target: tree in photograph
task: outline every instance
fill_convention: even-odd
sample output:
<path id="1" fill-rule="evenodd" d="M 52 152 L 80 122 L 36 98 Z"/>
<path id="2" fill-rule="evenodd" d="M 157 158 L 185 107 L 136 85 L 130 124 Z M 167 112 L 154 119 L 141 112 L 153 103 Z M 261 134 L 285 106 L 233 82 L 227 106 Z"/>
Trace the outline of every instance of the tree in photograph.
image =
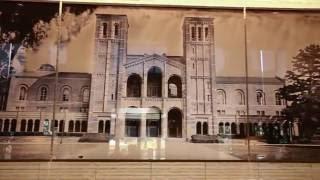
<path id="1" fill-rule="evenodd" d="M 10 73 L 15 72 L 12 66 L 8 72 L 9 64 L 14 58 L 20 48 L 25 48 L 28 50 L 38 50 L 44 39 L 48 37 L 48 32 L 58 30 L 58 17 L 59 3 L 39 3 L 25 2 L 27 3 L 19 2 L 0 2 L 0 81 L 2 81 L 9 78 Z M 95 8 L 95 6 L 79 5 L 65 5 L 63 9 L 61 28 L 61 37 L 62 43 L 67 43 L 76 35 L 80 32 L 81 28 L 85 26 L 90 16 Z"/>
<path id="2" fill-rule="evenodd" d="M 294 57 L 292 63 L 293 67 L 292 71 L 287 71 L 286 78 L 286 85 L 282 88 L 279 89 L 280 95 L 287 103 L 287 107 L 282 111 L 286 119 L 292 122 L 296 119 L 299 120 L 300 126 L 301 124 L 300 134 L 302 138 L 306 138 L 310 140 L 318 126 L 320 125 L 320 45 L 312 44 L 299 51 L 298 55 Z"/>

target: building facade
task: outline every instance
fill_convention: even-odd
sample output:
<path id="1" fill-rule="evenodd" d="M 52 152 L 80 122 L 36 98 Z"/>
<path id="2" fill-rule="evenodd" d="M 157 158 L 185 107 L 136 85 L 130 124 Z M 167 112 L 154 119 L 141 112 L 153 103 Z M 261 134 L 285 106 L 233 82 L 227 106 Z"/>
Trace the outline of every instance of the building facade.
<path id="1" fill-rule="evenodd" d="M 43 65 L 37 72 L 25 73 L 12 77 L 6 110 L 0 113 L 0 128 L 1 132 L 17 131 L 43 132 L 46 123 L 50 122 L 54 110 L 56 113 L 56 120 L 54 125 L 58 132 L 78 133 L 103 133 L 112 134 L 119 138 L 126 137 L 141 137 L 183 138 L 188 139 L 195 134 L 229 134 L 243 136 L 247 133 L 252 135 L 263 135 L 263 129 L 269 124 L 275 123 L 279 119 L 281 111 L 285 106 L 276 91 L 285 83 L 280 78 L 267 78 L 249 77 L 246 81 L 244 77 L 216 77 L 216 68 L 214 30 L 214 19 L 205 17 L 185 17 L 183 24 L 183 56 L 168 56 L 164 54 L 157 54 L 131 55 L 127 54 L 128 31 L 129 26 L 127 17 L 123 15 L 116 15 L 96 14 L 96 21 L 94 70 L 91 74 L 62 72 L 58 74 L 59 79 L 57 87 L 54 86 L 55 70 L 51 65 Z M 53 96 L 56 88 L 56 109 L 53 110 Z M 251 127 L 247 132 L 245 127 L 248 122 Z M 246 82 L 249 84 L 246 92 Z"/>

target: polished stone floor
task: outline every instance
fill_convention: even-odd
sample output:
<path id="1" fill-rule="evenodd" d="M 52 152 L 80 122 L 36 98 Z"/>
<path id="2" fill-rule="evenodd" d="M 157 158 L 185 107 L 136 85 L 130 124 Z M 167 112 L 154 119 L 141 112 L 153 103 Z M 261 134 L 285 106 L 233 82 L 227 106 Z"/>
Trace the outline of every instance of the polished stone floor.
<path id="1" fill-rule="evenodd" d="M 241 161 L 249 159 L 253 161 L 293 161 L 316 162 L 320 162 L 320 146 L 310 145 L 270 145 L 255 141 L 250 141 L 250 149 L 246 140 L 233 139 L 225 140 L 225 143 L 214 144 L 194 143 L 187 142 L 183 139 L 171 139 L 149 138 L 144 139 L 128 138 L 112 140 L 108 143 L 79 143 L 77 137 L 55 137 L 52 150 L 50 145 L 51 141 L 50 137 L 40 136 L 29 136 L 27 137 L 0 137 L 0 159 L 10 159 L 14 160 L 21 159 L 50 159 L 51 157 L 55 159 L 102 159 L 125 160 L 224 160 Z"/>

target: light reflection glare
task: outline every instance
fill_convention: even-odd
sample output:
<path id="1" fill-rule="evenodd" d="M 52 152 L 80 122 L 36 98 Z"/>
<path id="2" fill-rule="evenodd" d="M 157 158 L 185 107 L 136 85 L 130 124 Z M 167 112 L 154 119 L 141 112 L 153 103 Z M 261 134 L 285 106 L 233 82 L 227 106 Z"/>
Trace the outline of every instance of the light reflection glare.
<path id="1" fill-rule="evenodd" d="M 110 154 L 114 153 L 116 146 L 116 141 L 112 139 L 109 141 L 109 152 Z"/>
<path id="2" fill-rule="evenodd" d="M 119 148 L 120 152 L 128 153 L 128 145 L 126 141 L 122 139 L 119 141 Z"/>

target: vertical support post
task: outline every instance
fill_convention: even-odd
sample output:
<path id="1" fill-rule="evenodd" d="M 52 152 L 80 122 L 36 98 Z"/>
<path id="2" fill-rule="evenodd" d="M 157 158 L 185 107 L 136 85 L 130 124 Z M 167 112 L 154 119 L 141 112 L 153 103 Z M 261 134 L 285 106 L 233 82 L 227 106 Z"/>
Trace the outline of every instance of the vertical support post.
<path id="1" fill-rule="evenodd" d="M 58 25 L 58 31 L 57 36 L 58 34 L 57 43 L 56 61 L 55 64 L 56 66 L 55 77 L 53 102 L 53 117 L 51 121 L 51 132 L 52 130 L 51 138 L 50 155 L 50 159 L 52 162 L 53 156 L 53 150 L 55 130 L 55 126 L 56 108 L 56 101 L 58 82 L 58 75 L 59 71 L 58 67 L 59 63 L 59 56 L 60 50 L 59 52 L 61 37 L 61 30 L 62 12 L 62 0 L 60 0 L 59 3 L 59 8 Z"/>
<path id="2" fill-rule="evenodd" d="M 247 157 L 249 162 L 250 160 L 250 156 L 251 152 L 250 145 L 249 125 L 249 96 L 248 77 L 248 63 L 247 46 L 247 28 L 246 11 L 246 6 L 244 6 L 243 10 L 244 32 L 244 46 L 245 64 L 245 71 L 246 77 L 245 75 L 246 89 L 246 117 L 246 129 L 247 135 L 246 133 L 247 141 L 248 157 Z"/>
<path id="3" fill-rule="evenodd" d="M 142 113 L 141 114 L 141 123 L 140 132 L 140 136 L 141 138 L 145 138 L 146 136 L 146 113 L 144 112 Z"/>
<path id="4" fill-rule="evenodd" d="M 161 121 L 161 137 L 163 138 L 167 138 L 167 126 L 168 128 L 167 114 L 163 113 L 162 112 Z"/>

